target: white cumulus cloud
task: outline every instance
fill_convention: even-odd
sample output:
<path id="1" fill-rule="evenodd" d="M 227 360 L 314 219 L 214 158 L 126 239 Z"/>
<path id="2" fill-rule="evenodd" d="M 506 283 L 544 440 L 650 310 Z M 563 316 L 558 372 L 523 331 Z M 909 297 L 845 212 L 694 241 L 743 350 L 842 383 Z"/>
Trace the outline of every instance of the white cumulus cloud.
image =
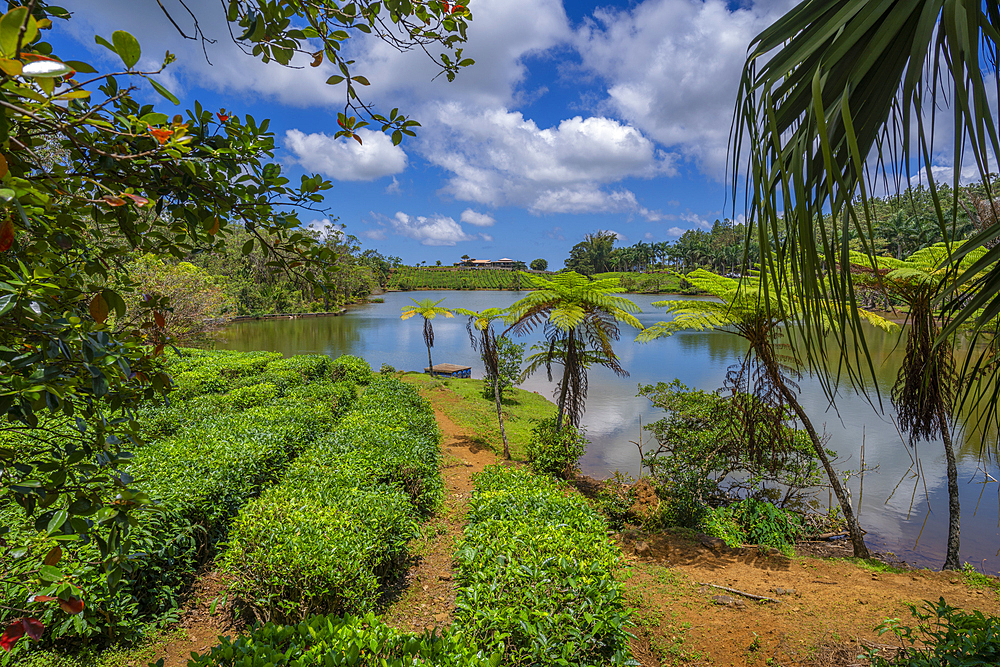
<path id="1" fill-rule="evenodd" d="M 487 227 L 494 225 L 495 219 L 491 215 L 484 213 L 480 213 L 470 208 L 468 208 L 462 212 L 460 219 L 462 222 L 476 226 Z"/>
<path id="2" fill-rule="evenodd" d="M 607 96 L 602 107 L 629 122 L 650 137 L 694 160 L 705 173 L 719 178 L 725 173 L 730 127 L 741 73 L 751 39 L 793 5 L 792 0 L 772 0 L 739 4 L 735 10 L 725 0 L 647 0 L 623 10 L 600 8 L 576 33 L 576 44 L 584 69 L 599 76 L 605 84 Z"/>
<path id="3" fill-rule="evenodd" d="M 625 211 L 656 215 L 640 206 L 634 194 L 626 189 L 605 190 L 601 186 L 632 177 L 648 178 L 675 173 L 674 156 L 659 150 L 635 128 L 606 117 L 576 117 L 564 120 L 554 127 L 542 128 L 519 112 L 502 109 L 469 109 L 457 103 L 442 103 L 437 106 L 437 132 L 422 143 L 422 149 L 428 160 L 450 172 L 451 176 L 442 191 L 458 199 L 492 206 L 511 205 L 524 207 L 535 213 L 575 213 Z"/>
<path id="4" fill-rule="evenodd" d="M 422 245 L 433 246 L 453 246 L 460 242 L 475 240 L 476 236 L 466 234 L 460 224 L 450 217 L 436 214 L 431 216 L 412 216 L 400 211 L 391 218 L 385 219 L 379 215 L 379 222 L 390 229 L 395 233 L 419 241 Z M 375 238 L 369 233 L 368 238 Z M 376 232 L 381 230 L 372 230 Z"/>
<path id="5" fill-rule="evenodd" d="M 323 133 L 306 134 L 296 129 L 286 131 L 286 146 L 295 156 L 295 160 L 306 169 L 319 172 L 333 179 L 343 181 L 369 181 L 399 173 L 405 169 L 408 158 L 402 148 L 393 145 L 390 138 L 381 133 L 362 129 L 357 132 L 363 143 L 350 139 L 332 137 Z"/>

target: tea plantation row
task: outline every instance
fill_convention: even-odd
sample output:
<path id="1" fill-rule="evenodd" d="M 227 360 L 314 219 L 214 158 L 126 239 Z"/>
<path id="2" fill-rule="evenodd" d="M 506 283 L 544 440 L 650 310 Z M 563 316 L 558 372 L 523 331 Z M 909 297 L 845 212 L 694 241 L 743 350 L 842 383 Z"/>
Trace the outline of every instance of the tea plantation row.
<path id="1" fill-rule="evenodd" d="M 627 614 L 611 572 L 618 560 L 603 518 L 557 482 L 504 468 L 489 469 L 478 478 L 465 534 L 456 554 L 459 588 L 455 624 L 443 633 L 407 634 L 387 627 L 373 615 L 385 582 L 399 573 L 423 518 L 439 506 L 443 495 L 437 425 L 428 403 L 394 377 L 373 374 L 365 361 L 350 357 L 301 356 L 284 359 L 277 354 L 191 351 L 169 358 L 167 368 L 177 384 L 169 404 L 148 408 L 141 416 L 144 440 L 127 467 L 128 485 L 148 494 L 151 503 L 136 515 L 130 533 L 128 576 L 116 582 L 95 566 L 96 546 L 67 549 L 60 565 L 67 574 L 60 581 L 40 581 L 38 593 L 55 594 L 71 581 L 86 600 L 83 612 L 71 616 L 39 606 L 37 615 L 47 626 L 42 645 L 73 651 L 79 640 L 94 646 L 135 639 L 150 627 L 176 619 L 181 596 L 200 565 L 214 558 L 230 577 L 237 608 L 263 622 L 248 636 L 224 642 L 191 662 L 196 667 L 290 665 L 473 665 L 633 665 L 627 650 Z M 53 543 L 43 530 L 57 514 L 51 509 L 29 525 L 22 519 L 10 542 L 26 545 L 16 555 L 26 564 L 48 552 Z M 8 666 L 35 656 L 26 639 L 0 662 Z M 7 597 L 13 589 L 0 582 L 0 605 L 17 607 L 24 602 Z M 115 519 L 105 514 L 92 520 L 97 535 L 101 521 Z M 12 616 L 0 610 L 0 622 Z"/>
<path id="2" fill-rule="evenodd" d="M 34 614 L 47 625 L 45 643 L 57 644 L 75 636 L 91 644 L 136 639 L 151 623 L 174 619 L 181 592 L 200 564 L 214 556 L 218 543 L 227 536 L 231 520 L 246 503 L 280 478 L 292 460 L 330 430 L 356 400 L 356 384 L 371 377 L 370 368 L 361 360 L 345 357 L 333 362 L 324 355 L 285 358 L 273 353 L 226 353 L 191 350 L 168 359 L 165 365 L 177 384 L 169 405 L 150 407 L 139 417 L 144 429 L 144 444 L 136 447 L 122 479 L 131 491 L 122 489 L 121 498 L 149 499 L 149 504 L 128 518 L 126 576 L 119 580 L 100 569 L 96 543 L 61 542 L 60 572 L 52 570 L 33 571 L 32 566 L 59 543 L 58 536 L 69 532 L 69 521 L 86 522 L 95 541 L 101 539 L 102 526 L 112 521 L 127 522 L 113 502 L 59 523 L 65 513 L 55 506 L 28 520 L 17 506 L 3 507 L 3 524 L 14 528 L 4 539 L 12 546 L 10 569 L 0 586 L 0 624 L 12 617 L 26 604 L 14 580 L 35 579 L 38 594 L 57 595 L 75 585 L 84 604 L 83 612 L 67 616 L 58 607 L 39 606 Z M 6 433 L 3 446 L 26 451 L 28 443 Z M 67 434 L 76 425 L 56 420 L 48 425 L 56 433 Z M 92 499 L 81 496 L 77 503 L 92 503 Z"/>

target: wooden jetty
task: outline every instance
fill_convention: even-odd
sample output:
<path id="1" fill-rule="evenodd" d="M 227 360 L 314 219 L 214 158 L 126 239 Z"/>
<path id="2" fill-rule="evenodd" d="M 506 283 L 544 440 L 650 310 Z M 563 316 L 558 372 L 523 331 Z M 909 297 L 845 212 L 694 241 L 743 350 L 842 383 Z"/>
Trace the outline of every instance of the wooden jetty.
<path id="1" fill-rule="evenodd" d="M 429 373 L 433 376 L 439 376 L 455 378 L 471 378 L 471 366 L 463 366 L 452 364 L 444 363 L 435 365 L 431 368 L 425 368 L 423 372 Z"/>

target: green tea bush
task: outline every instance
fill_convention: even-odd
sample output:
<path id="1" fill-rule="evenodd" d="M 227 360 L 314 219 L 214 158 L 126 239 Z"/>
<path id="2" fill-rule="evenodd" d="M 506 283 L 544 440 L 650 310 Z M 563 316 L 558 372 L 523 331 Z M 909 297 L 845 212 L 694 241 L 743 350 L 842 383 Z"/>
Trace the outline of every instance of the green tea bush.
<path id="1" fill-rule="evenodd" d="M 223 404 L 230 406 L 235 409 L 245 409 L 254 406 L 272 402 L 279 396 L 279 390 L 275 384 L 268 382 L 264 383 L 241 387 L 234 389 L 227 394 L 224 398 Z"/>
<path id="2" fill-rule="evenodd" d="M 124 578 L 112 579 L 93 563 L 99 562 L 96 543 L 60 542 L 62 528 L 47 535 L 47 526 L 61 508 L 41 508 L 28 521 L 19 508 L 3 508 L 15 530 L 3 538 L 18 549 L 0 551 L 0 560 L 8 558 L 14 563 L 13 569 L 0 568 L 5 576 L 38 576 L 17 570 L 17 563 L 41 560 L 58 543 L 64 548 L 60 564 L 69 578 L 39 582 L 36 593 L 65 596 L 69 580 L 80 590 L 71 594 L 85 599 L 84 612 L 68 616 L 53 605 L 38 606 L 38 618 L 46 624 L 47 643 L 72 635 L 99 647 L 110 640 L 135 640 L 151 622 L 177 620 L 173 611 L 199 565 L 215 555 L 215 546 L 227 537 L 231 520 L 242 506 L 284 475 L 294 457 L 334 430 L 337 420 L 356 400 L 355 386 L 323 380 L 330 364 L 326 357 L 289 358 L 270 353 L 211 352 L 187 349 L 164 360 L 164 369 L 178 379 L 177 389 L 163 405 L 143 407 L 138 414 L 145 443 L 137 443 L 128 464 L 121 467 L 120 501 L 146 500 L 150 502 L 134 513 L 125 548 L 131 554 Z M 100 539 L 102 523 L 114 519 L 108 508 L 82 508 L 75 521 L 86 521 L 96 541 Z M 4 608 L 23 608 L 24 599 L 9 599 L 8 588 L 0 579 L 0 623 L 10 615 Z M 284 399 L 277 385 L 260 379 L 276 374 L 291 374 L 297 384 Z M 77 428 L 66 419 L 52 428 Z M 92 503 L 88 496 L 79 495 L 76 503 Z M 398 491 L 403 503 L 410 503 L 405 491 Z M 304 384 L 310 376 L 321 379 Z"/>
<path id="3" fill-rule="evenodd" d="M 329 409 L 334 417 L 339 417 L 348 412 L 354 405 L 358 395 L 356 386 L 346 381 L 336 382 L 325 380 L 317 380 L 291 389 L 285 396 L 290 400 L 303 403 L 313 403 L 317 402 Z"/>
<path id="4" fill-rule="evenodd" d="M 368 362 L 363 359 L 349 355 L 343 355 L 332 361 L 330 368 L 330 377 L 335 381 L 346 381 L 358 385 L 367 385 L 372 379 L 374 375 Z"/>
<path id="5" fill-rule="evenodd" d="M 898 619 L 888 620 L 878 627 L 879 635 L 890 632 L 901 642 L 902 650 L 896 657 L 889 659 L 882 657 L 877 650 L 871 651 L 868 657 L 874 667 L 992 667 L 1000 663 L 1000 617 L 986 616 L 979 610 L 969 613 L 948 605 L 942 596 L 936 604 L 925 600 L 922 610 L 910 603 L 911 614 L 918 622 L 916 629 L 900 623 Z"/>
<path id="6" fill-rule="evenodd" d="M 469 523 L 456 552 L 459 588 L 457 596 L 455 627 L 482 644 L 502 642 L 504 649 L 503 664 L 517 666 L 565 665 L 572 666 L 638 665 L 629 655 L 629 619 L 620 588 L 611 573 L 618 563 L 619 551 L 607 536 L 607 523 L 585 500 L 554 480 L 513 469 L 491 466 L 478 475 L 468 514 Z"/>
<path id="7" fill-rule="evenodd" d="M 539 421 L 533 431 L 526 448 L 526 455 L 533 471 L 540 474 L 552 475 L 564 479 L 571 479 L 579 471 L 578 462 L 580 457 L 584 454 L 588 443 L 582 430 L 565 423 L 563 428 L 557 431 L 555 418 Z"/>
<path id="8" fill-rule="evenodd" d="M 221 638 L 222 643 L 203 655 L 193 655 L 187 667 L 229 667 L 235 665 L 265 665 L 295 667 L 313 667 L 321 665 L 349 665 L 357 667 L 410 667 L 417 664 L 432 667 L 499 667 L 501 654 L 490 655 L 468 646 L 461 634 L 447 630 L 443 632 L 405 633 L 385 625 L 372 614 L 361 616 L 315 616 L 294 625 L 277 625 L 270 623 L 257 627 L 249 636 L 232 640 L 228 637 Z"/>
<path id="9" fill-rule="evenodd" d="M 235 592 L 260 620 L 300 621 L 321 610 L 342 613 L 369 612 L 376 603 L 381 582 L 402 565 L 409 540 L 417 534 L 420 514 L 438 505 L 444 492 L 439 470 L 439 433 L 430 407 L 411 387 L 390 376 L 376 377 L 336 431 L 320 439 L 291 466 L 282 482 L 248 504 L 236 520 L 223 566 L 235 573 Z"/>

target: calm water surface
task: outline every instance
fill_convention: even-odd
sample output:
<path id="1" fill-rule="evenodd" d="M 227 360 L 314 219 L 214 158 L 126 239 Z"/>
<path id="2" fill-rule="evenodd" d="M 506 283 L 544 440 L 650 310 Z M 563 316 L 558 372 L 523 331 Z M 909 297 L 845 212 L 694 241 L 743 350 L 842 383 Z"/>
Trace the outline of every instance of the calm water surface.
<path id="1" fill-rule="evenodd" d="M 861 498 L 860 516 L 870 548 L 891 552 L 913 564 L 939 567 L 943 559 L 948 514 L 943 452 L 938 442 L 921 443 L 916 452 L 903 444 L 887 401 L 884 415 L 876 411 L 867 399 L 852 392 L 843 392 L 833 410 L 816 380 L 805 376 L 800 383 L 802 404 L 818 429 L 825 426 L 830 448 L 839 453 L 838 469 L 858 471 L 863 448 L 867 467 L 878 466 L 861 480 L 855 476 L 849 482 L 856 505 Z M 739 361 L 747 348 L 737 336 L 720 332 L 704 333 L 688 332 L 642 345 L 632 343 L 629 335 L 615 347 L 629 378 L 619 378 L 604 368 L 591 369 L 584 424 L 591 443 L 581 465 L 586 474 L 603 478 L 618 470 L 636 475 L 640 463 L 634 442 L 640 438 L 639 423 L 648 424 L 665 414 L 637 395 L 637 385 L 679 379 L 690 387 L 714 391 L 722 386 L 728 368 Z M 424 298 L 445 299 L 443 306 L 479 309 L 508 306 L 525 294 L 513 292 L 433 291 L 388 293 L 384 303 L 351 307 L 345 316 L 244 322 L 231 325 L 222 348 L 242 350 L 272 350 L 288 355 L 305 353 L 350 354 L 366 359 L 376 371 L 384 362 L 400 370 L 421 370 L 427 365 L 420 318 L 401 321 L 401 307 Z M 962 441 L 959 464 L 962 493 L 962 559 L 990 573 L 1000 572 L 1000 486 L 994 458 L 983 464 L 979 440 Z M 434 319 L 434 362 L 473 366 L 473 377 L 482 377 L 482 362 L 470 346 L 463 317 Z M 873 336 L 870 341 L 878 366 L 879 386 L 884 398 L 894 381 L 903 350 L 894 336 Z M 650 304 L 667 297 L 656 295 L 630 295 L 644 312 L 637 317 L 646 325 L 662 320 L 662 314 Z M 541 372 L 528 379 L 521 387 L 551 397 L 554 387 Z M 920 466 L 924 479 L 915 475 Z"/>

